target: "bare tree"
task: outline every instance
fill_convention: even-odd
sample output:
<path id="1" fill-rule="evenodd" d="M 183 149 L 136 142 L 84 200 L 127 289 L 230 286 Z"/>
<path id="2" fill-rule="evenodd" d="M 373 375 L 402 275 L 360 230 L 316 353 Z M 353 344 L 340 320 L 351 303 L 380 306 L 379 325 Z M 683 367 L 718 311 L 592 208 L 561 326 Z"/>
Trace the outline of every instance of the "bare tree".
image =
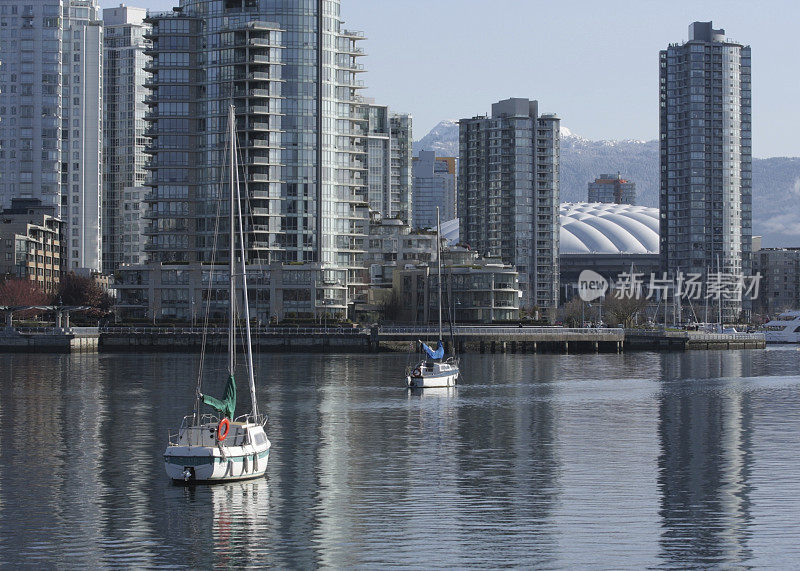
<path id="1" fill-rule="evenodd" d="M 573 327 L 582 326 L 581 321 L 584 308 L 583 307 L 584 302 L 578 297 L 575 297 L 565 305 L 563 309 L 563 322 L 565 326 Z"/>
<path id="2" fill-rule="evenodd" d="M 612 326 L 634 327 L 639 313 L 643 312 L 647 305 L 647 301 L 645 298 L 636 296 L 627 296 L 617 297 L 614 295 L 607 295 L 603 302 L 603 311 L 605 320 Z"/>
<path id="3" fill-rule="evenodd" d="M 106 291 L 104 291 L 96 281 L 89 277 L 79 276 L 74 273 L 70 273 L 63 276 L 60 282 L 58 292 L 58 298 L 63 305 L 82 306 L 88 306 L 94 308 L 85 314 L 91 317 L 101 317 L 108 314 L 112 305 L 113 301 Z"/>

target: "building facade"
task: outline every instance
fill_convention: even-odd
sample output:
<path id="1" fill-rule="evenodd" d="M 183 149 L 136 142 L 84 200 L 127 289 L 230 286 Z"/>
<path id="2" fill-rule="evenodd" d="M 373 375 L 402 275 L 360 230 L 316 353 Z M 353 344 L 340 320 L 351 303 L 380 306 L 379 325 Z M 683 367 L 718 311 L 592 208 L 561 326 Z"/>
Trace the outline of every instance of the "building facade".
<path id="1" fill-rule="evenodd" d="M 413 197 L 412 192 L 412 167 L 413 123 L 411 115 L 405 114 L 392 114 L 389 119 L 391 136 L 390 161 L 390 217 L 397 218 L 410 225 L 413 225 L 412 214 Z"/>
<path id="2" fill-rule="evenodd" d="M 475 323 L 489 323 L 519 319 L 521 293 L 518 274 L 514 268 L 496 258 L 483 258 L 473 251 L 457 247 L 442 252 L 442 307 L 444 316 L 451 315 L 454 324 Z M 393 274 L 393 291 L 399 303 L 399 317 L 404 323 L 431 324 L 438 322 L 438 288 L 439 278 L 436 264 L 410 264 L 396 269 Z"/>
<path id="3" fill-rule="evenodd" d="M 388 106 L 369 103 L 364 108 L 368 116 L 367 149 L 366 163 L 367 167 L 368 197 L 370 210 L 388 218 L 391 214 L 391 130 Z"/>
<path id="4" fill-rule="evenodd" d="M 761 275 L 758 300 L 754 303 L 753 311 L 766 319 L 786 310 L 796 310 L 800 308 L 800 248 L 762 248 L 753 252 L 753 272 Z"/>
<path id="5" fill-rule="evenodd" d="M 411 183 L 410 178 L 411 169 L 412 121 L 410 115 L 391 114 L 388 107 L 370 102 L 354 112 L 368 117 L 367 128 L 367 153 L 366 160 L 368 187 L 368 197 L 370 210 L 377 212 L 384 218 L 395 218 L 406 222 L 410 220 Z"/>
<path id="6" fill-rule="evenodd" d="M 370 275 L 364 261 L 369 223 L 369 115 L 367 102 L 359 95 L 363 34 L 344 29 L 338 1 L 265 0 L 260 2 L 231 2 L 224 0 L 185 0 L 171 12 L 149 14 L 146 22 L 153 28 L 145 37 L 151 41 L 147 105 L 149 170 L 145 232 L 147 268 L 130 267 L 151 279 L 166 266 L 227 264 L 227 128 L 229 101 L 234 100 L 242 192 L 246 194 L 246 256 L 253 267 L 272 267 L 276 264 L 292 265 L 293 270 L 322 273 L 310 305 L 328 313 L 348 314 L 348 307 L 366 298 Z M 393 128 L 389 117 L 390 136 L 406 124 L 410 150 L 410 119 Z M 391 185 L 392 160 L 382 163 Z"/>
<path id="7" fill-rule="evenodd" d="M 53 216 L 56 208 L 51 205 L 43 206 L 39 199 L 26 199 L 14 198 L 11 207 L 0 211 L 0 278 L 9 277 L 30 280 L 39 286 L 44 293 L 52 293 L 57 290 L 61 274 L 62 239 L 63 225 L 60 219 Z"/>
<path id="8" fill-rule="evenodd" d="M 146 177 L 145 164 L 147 157 L 144 151 L 147 143 L 145 136 L 146 91 L 144 87 L 148 60 L 145 51 L 149 44 L 144 38 L 147 27 L 144 23 L 146 9 L 122 6 L 103 10 L 104 38 L 103 189 L 103 214 L 102 219 L 103 271 L 112 274 L 121 264 L 136 264 L 144 262 L 144 238 L 142 234 Z"/>
<path id="9" fill-rule="evenodd" d="M 636 205 L 636 187 L 634 182 L 622 179 L 618 172 L 616 175 L 606 174 L 602 174 L 592 182 L 588 183 L 588 202 L 593 203 L 606 203 Z"/>
<path id="10" fill-rule="evenodd" d="M 102 55 L 103 31 L 96 0 L 32 0 L 22 5 L 6 2 L 0 6 L 0 59 L 3 63 L 0 74 L 0 195 L 4 206 L 10 206 L 12 198 L 31 198 L 41 200 L 43 205 L 56 207 L 56 214 L 65 224 L 64 263 L 71 270 L 101 270 L 101 258 L 102 80 L 103 76 Z"/>
<path id="11" fill-rule="evenodd" d="M 751 48 L 726 39 L 724 30 L 714 30 L 711 22 L 694 22 L 689 27 L 689 41 L 673 45 L 660 52 L 660 144 L 661 170 L 660 193 L 661 228 L 660 232 L 662 269 L 675 276 L 678 272 L 701 272 L 717 271 L 738 275 L 751 275 L 751 239 L 752 229 L 751 190 L 752 163 L 751 146 Z M 724 308 L 724 319 L 736 319 L 743 307 L 741 302 L 727 301 Z"/>
<path id="12" fill-rule="evenodd" d="M 495 256 L 518 270 L 523 306 L 530 308 L 538 307 L 548 318 L 553 319 L 558 302 L 559 288 L 558 252 L 559 248 L 559 219 L 560 119 L 554 115 L 539 115 L 537 101 L 514 98 L 492 104 L 492 114 L 459 121 L 458 215 L 460 222 L 460 240 L 484 255 Z"/>
<path id="13" fill-rule="evenodd" d="M 448 157 L 436 157 L 435 151 L 421 151 L 418 156 L 413 159 L 412 187 L 413 205 L 412 211 L 414 226 L 418 228 L 436 228 L 436 208 L 439 208 L 441 222 L 449 221 L 456 218 L 456 162 L 454 158 Z"/>
<path id="14" fill-rule="evenodd" d="M 366 256 L 365 261 L 369 269 L 370 279 L 370 285 L 373 289 L 377 287 L 392 288 L 393 274 L 396 269 L 403 268 L 407 265 L 434 264 L 438 258 L 436 245 L 437 237 L 434 232 L 414 230 L 409 225 L 398 219 L 380 219 L 376 217 L 370 225 Z"/>

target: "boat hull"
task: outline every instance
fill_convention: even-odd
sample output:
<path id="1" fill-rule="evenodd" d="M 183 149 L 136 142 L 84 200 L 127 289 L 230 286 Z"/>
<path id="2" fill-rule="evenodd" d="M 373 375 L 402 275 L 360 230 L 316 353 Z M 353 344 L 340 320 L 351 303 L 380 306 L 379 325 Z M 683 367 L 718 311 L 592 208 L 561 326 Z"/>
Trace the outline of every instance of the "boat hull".
<path id="1" fill-rule="evenodd" d="M 271 446 L 268 440 L 264 444 L 226 447 L 214 446 L 201 446 L 171 445 L 164 452 L 165 468 L 168 476 L 174 481 L 184 483 L 208 483 L 245 480 L 265 476 Z"/>
<path id="2" fill-rule="evenodd" d="M 764 325 L 765 342 L 769 343 L 800 343 L 800 310 L 790 310 L 782 313 L 775 318 Z"/>
<path id="3" fill-rule="evenodd" d="M 425 376 L 414 376 L 410 375 L 406 377 L 407 388 L 427 388 L 450 387 L 455 386 L 460 372 L 456 371 L 442 374 Z"/>
<path id="4" fill-rule="evenodd" d="M 765 332 L 765 343 L 786 344 L 796 344 L 800 343 L 800 334 L 792 332 L 785 332 L 781 331 L 777 332 L 769 332 Z"/>

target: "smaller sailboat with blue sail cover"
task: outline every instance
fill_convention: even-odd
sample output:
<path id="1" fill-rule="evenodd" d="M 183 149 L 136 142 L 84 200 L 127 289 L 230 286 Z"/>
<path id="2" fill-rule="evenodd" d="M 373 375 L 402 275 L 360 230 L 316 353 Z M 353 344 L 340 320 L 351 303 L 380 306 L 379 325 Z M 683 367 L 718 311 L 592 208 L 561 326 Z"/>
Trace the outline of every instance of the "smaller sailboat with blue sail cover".
<path id="1" fill-rule="evenodd" d="M 427 343 L 419 342 L 427 357 L 406 369 L 406 383 L 408 388 L 419 388 L 450 387 L 455 385 L 460 373 L 458 360 L 455 355 L 445 358 L 445 350 L 442 339 L 442 284 L 441 261 L 441 231 L 439 219 L 439 210 L 437 206 L 437 247 L 438 281 L 438 347 L 434 350 Z"/>

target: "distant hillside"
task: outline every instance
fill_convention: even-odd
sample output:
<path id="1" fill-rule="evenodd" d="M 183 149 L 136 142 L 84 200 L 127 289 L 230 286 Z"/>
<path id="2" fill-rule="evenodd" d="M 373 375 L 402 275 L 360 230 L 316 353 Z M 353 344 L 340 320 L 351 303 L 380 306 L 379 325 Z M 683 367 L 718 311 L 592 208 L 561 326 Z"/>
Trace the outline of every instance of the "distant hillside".
<path id="1" fill-rule="evenodd" d="M 603 173 L 618 173 L 637 184 L 638 205 L 657 207 L 659 182 L 659 153 L 657 141 L 594 141 L 580 137 L 562 126 L 561 159 L 561 201 L 585 201 L 587 196 L 587 183 Z M 753 160 L 753 234 L 764 236 L 764 246 L 800 246 L 800 158 L 775 157 Z M 439 156 L 458 156 L 458 125 L 456 121 L 442 121 L 424 137 L 414 144 L 414 151 L 435 150 Z"/>

